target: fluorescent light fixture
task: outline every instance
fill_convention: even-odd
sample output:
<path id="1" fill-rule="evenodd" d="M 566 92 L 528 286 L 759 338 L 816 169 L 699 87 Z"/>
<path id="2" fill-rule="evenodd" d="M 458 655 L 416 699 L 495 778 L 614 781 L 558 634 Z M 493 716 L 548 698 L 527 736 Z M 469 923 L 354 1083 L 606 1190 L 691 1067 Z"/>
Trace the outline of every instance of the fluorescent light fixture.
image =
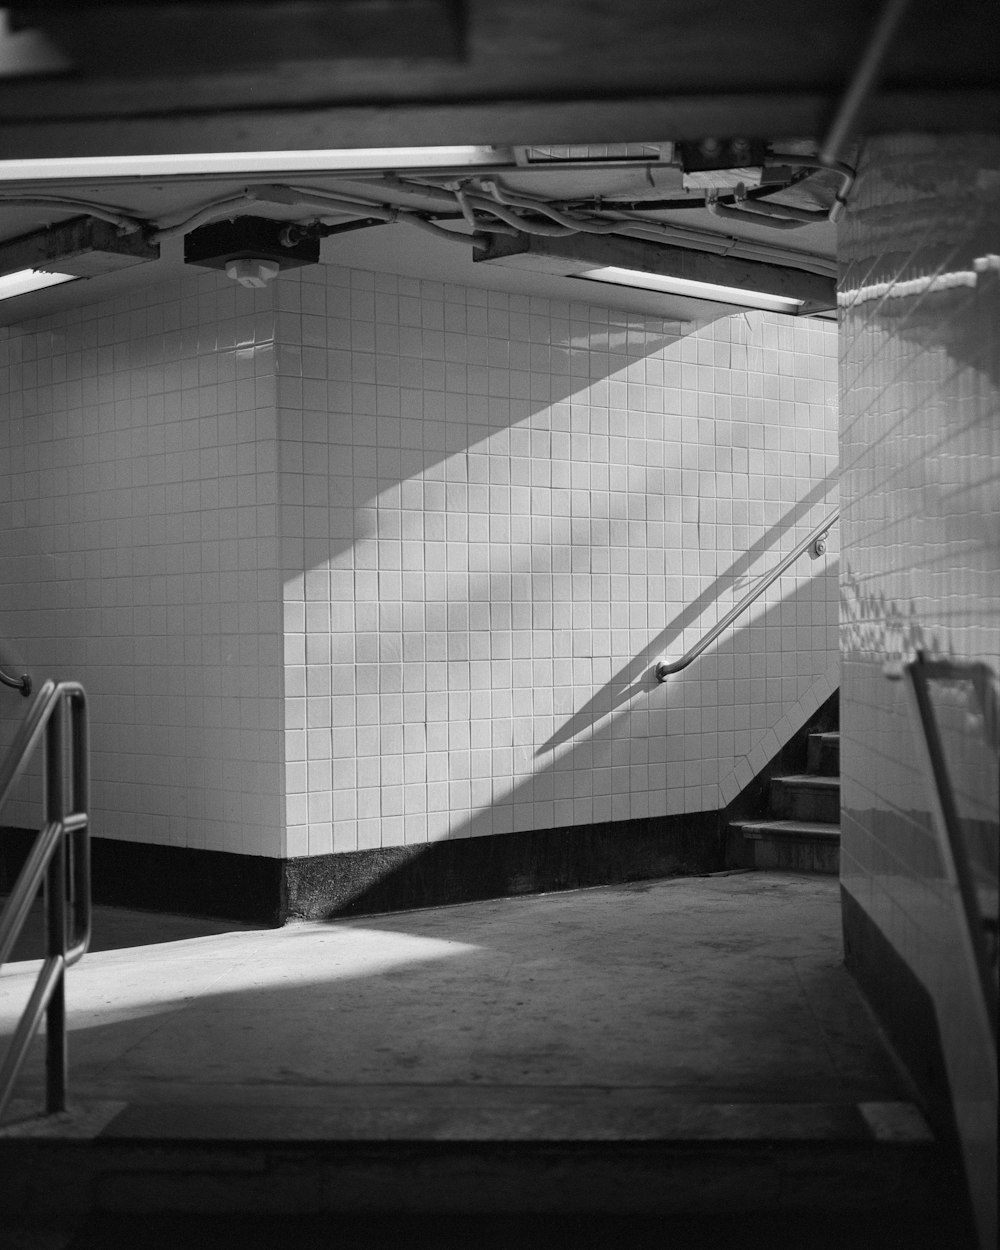
<path id="1" fill-rule="evenodd" d="M 792 313 L 806 302 L 802 299 L 713 284 L 619 267 L 601 267 L 582 272 L 574 276 L 617 285 L 621 285 L 760 309 L 770 311 Z"/>
<path id="2" fill-rule="evenodd" d="M 509 154 L 488 146 L 443 146 L 427 147 L 200 153 L 0 160 L 0 182 L 55 180 L 79 178 L 117 178 L 198 175 L 207 174 L 242 176 L 294 172 L 359 171 L 400 168 L 442 168 L 507 164 L 510 160 Z"/>
<path id="3" fill-rule="evenodd" d="M 0 276 L 0 300 L 10 298 L 70 281 L 76 280 L 77 275 L 47 272 L 30 269 L 20 271 Z"/>

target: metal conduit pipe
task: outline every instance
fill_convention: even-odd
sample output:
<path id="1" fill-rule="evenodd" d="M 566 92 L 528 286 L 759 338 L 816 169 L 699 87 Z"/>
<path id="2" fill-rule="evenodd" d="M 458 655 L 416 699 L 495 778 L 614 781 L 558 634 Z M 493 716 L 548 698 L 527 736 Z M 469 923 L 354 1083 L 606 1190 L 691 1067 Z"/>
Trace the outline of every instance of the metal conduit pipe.
<path id="1" fill-rule="evenodd" d="M 468 202 L 466 194 L 460 189 L 455 192 L 455 197 L 461 209 L 463 216 L 468 223 L 475 226 L 476 222 L 474 211 Z"/>
<path id="2" fill-rule="evenodd" d="M 527 233 L 548 237 L 562 237 L 580 232 L 579 227 L 570 227 L 542 222 L 531 222 L 520 216 L 514 211 L 487 197 L 465 195 L 465 199 L 470 206 L 490 213 L 505 222 Z"/>
<path id="3" fill-rule="evenodd" d="M 826 136 L 820 147 L 818 159 L 823 167 L 840 171 L 842 150 L 852 132 L 859 113 L 874 87 L 886 53 L 910 0 L 887 0 L 871 38 L 853 77 L 846 90 Z M 828 216 L 831 221 L 838 222 L 846 207 L 846 201 L 856 175 L 852 169 L 850 176 L 837 194 Z"/>
<path id="4" fill-rule="evenodd" d="M 599 230 L 590 230 L 591 220 L 578 220 L 572 233 L 612 233 L 659 243 L 675 243 L 711 253 L 724 255 L 771 264 L 780 263 L 799 265 L 818 273 L 833 276 L 836 272 L 835 262 L 825 262 L 818 258 L 756 242 L 738 240 L 729 235 L 722 238 L 707 231 L 673 227 L 669 224 L 643 220 L 638 214 L 623 214 L 610 222 L 593 223 L 602 226 Z M 525 223 L 521 218 L 519 227 L 526 233 L 533 233 L 532 223 Z M 739 220 L 746 221 L 746 215 L 729 212 Z M 491 201 L 484 201 L 483 210 L 489 208 Z M 772 219 L 762 223 L 773 227 Z M 611 230 L 603 229 L 610 223 Z M 788 223 L 794 227 L 799 223 Z"/>
<path id="5" fill-rule="evenodd" d="M 0 195 L 0 207 L 36 207 L 62 209 L 77 211 L 107 222 L 117 227 L 124 234 L 136 233 L 143 229 L 144 223 L 137 219 L 101 205 L 65 197 L 29 197 Z"/>
<path id="6" fill-rule="evenodd" d="M 583 219 L 536 202 L 522 195 L 514 195 L 491 180 L 488 186 L 508 205 L 529 208 L 542 212 L 559 222 L 574 225 L 582 233 L 614 233 L 656 242 L 675 242 L 710 252 L 736 255 L 746 259 L 755 259 L 770 263 L 781 261 L 801 262 L 802 257 L 786 252 L 779 254 L 763 245 L 746 245 L 732 238 L 720 241 L 708 232 L 649 220 L 638 213 L 624 212 L 599 222 L 593 218 Z M 827 214 L 821 213 L 819 218 L 825 220 Z M 835 272 L 835 266 L 830 266 L 830 273 Z M 769 220 L 765 224 L 773 227 L 773 223 Z M 779 229 L 792 227 L 778 225 Z"/>
<path id="7" fill-rule="evenodd" d="M 772 217 L 757 213 L 753 211 L 726 207 L 713 200 L 706 200 L 706 209 L 715 216 L 725 219 L 754 223 L 776 229 L 800 229 L 807 223 L 785 217 Z M 827 219 L 825 213 L 822 218 Z"/>
<path id="8" fill-rule="evenodd" d="M 603 221 L 593 218 L 582 218 L 562 211 L 546 203 L 522 196 L 517 196 L 503 190 L 496 182 L 484 182 L 483 186 L 491 191 L 494 196 L 503 204 L 536 212 L 549 218 L 558 224 L 579 232 L 596 233 L 612 233 L 616 227 L 612 220 Z"/>
<path id="9" fill-rule="evenodd" d="M 385 222 L 394 222 L 403 210 L 392 208 L 376 202 L 367 202 L 345 197 L 344 198 L 328 196 L 318 193 L 294 190 L 297 197 L 295 201 L 298 205 L 336 211 L 343 213 L 376 217 Z"/>
<path id="10" fill-rule="evenodd" d="M 770 159 L 783 165 L 812 170 L 825 170 L 837 174 L 840 180 L 840 188 L 836 195 L 845 197 L 853 184 L 856 172 L 852 167 L 838 160 L 827 163 L 821 162 L 818 157 L 801 156 L 792 154 L 771 152 Z M 770 203 L 759 196 L 753 198 L 753 211 L 762 210 Z M 818 210 L 814 219 L 818 221 L 831 220 L 830 211 Z M 776 188 L 771 193 L 776 194 L 785 188 Z M 770 205 L 771 208 L 782 208 L 786 206 Z M 811 210 L 796 210 L 800 212 L 807 212 Z"/>
<path id="11" fill-rule="evenodd" d="M 633 223 L 617 219 L 600 220 L 592 218 L 576 218 L 569 215 L 560 215 L 566 224 L 554 229 L 539 223 L 527 222 L 524 218 L 503 214 L 503 220 L 516 221 L 524 232 L 552 236 L 586 233 L 602 235 L 607 234 L 625 235 L 659 243 L 674 242 L 697 246 L 703 250 L 724 254 L 729 251 L 730 241 L 718 242 L 707 231 L 693 235 L 664 223 L 637 221 Z M 499 212 L 501 207 L 491 200 L 478 198 L 475 203 L 485 211 Z M 523 205 L 539 212 L 546 211 L 529 200 Z M 554 210 L 545 213 L 553 217 Z"/>
<path id="12" fill-rule="evenodd" d="M 813 210 L 805 209 L 794 206 L 757 199 L 753 201 L 737 200 L 736 207 L 738 211 L 758 216 L 762 214 L 766 216 L 791 220 L 805 224 L 829 221 L 829 213 L 824 209 Z"/>
<path id="13" fill-rule="evenodd" d="M 178 223 L 158 229 L 149 236 L 149 242 L 160 243 L 186 233 L 215 219 L 235 214 L 238 209 L 250 207 L 255 202 L 242 193 L 242 195 L 206 205 L 190 217 Z"/>
<path id="14" fill-rule="evenodd" d="M 485 240 L 481 234 L 463 234 L 438 225 L 414 214 L 404 213 L 397 220 L 402 223 L 410 225 L 423 230 L 447 241 L 461 243 L 475 247 L 481 247 L 485 245 Z M 515 234 L 517 232 L 504 226 L 495 232 Z M 482 229 L 481 223 L 476 222 L 474 228 L 478 231 Z"/>
<path id="15" fill-rule="evenodd" d="M 596 234 L 622 233 L 622 221 L 632 221 L 646 229 L 655 232 L 651 236 L 661 241 L 668 235 L 677 240 L 706 240 L 714 244 L 714 240 L 705 232 L 651 220 L 637 213 L 623 213 L 614 217 L 580 217 L 522 195 L 513 195 L 492 181 L 488 184 L 503 203 L 543 213 L 558 223 L 568 226 L 579 232 Z"/>
<path id="16" fill-rule="evenodd" d="M 455 194 L 462 211 L 463 216 L 473 229 L 492 233 L 517 234 L 517 229 L 500 221 L 476 216 L 473 208 L 464 192 L 458 190 Z"/>

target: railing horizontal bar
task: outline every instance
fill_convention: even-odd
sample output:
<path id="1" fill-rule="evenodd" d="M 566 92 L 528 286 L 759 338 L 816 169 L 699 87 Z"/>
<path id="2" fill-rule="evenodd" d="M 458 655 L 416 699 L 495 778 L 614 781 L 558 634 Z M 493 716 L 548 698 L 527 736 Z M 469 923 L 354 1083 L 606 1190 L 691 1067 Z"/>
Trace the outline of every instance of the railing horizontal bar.
<path id="1" fill-rule="evenodd" d="M 64 696 L 85 700 L 84 688 L 75 682 L 63 682 L 58 685 L 50 679 L 43 683 L 8 750 L 6 757 L 0 765 L 0 809 L 4 806 L 14 785 L 23 772 L 29 758 L 39 742 L 54 708 Z"/>
<path id="2" fill-rule="evenodd" d="M 51 956 L 42 965 L 32 994 L 9 1044 L 0 1072 L 0 1117 L 2 1117 L 14 1087 L 19 1070 L 51 997 L 65 969 L 65 960 L 60 956 Z"/>
<path id="3" fill-rule="evenodd" d="M 7 961 L 38 892 L 53 854 L 63 834 L 62 823 L 57 821 L 48 823 L 38 834 L 0 917 L 0 968 Z"/>
<path id="4" fill-rule="evenodd" d="M 709 630 L 703 638 L 676 661 L 662 663 L 657 666 L 656 675 L 661 682 L 668 676 L 681 671 L 697 658 L 747 609 L 814 543 L 828 532 L 839 517 L 839 508 L 835 509 L 768 573 L 714 626 Z"/>
<path id="5" fill-rule="evenodd" d="M 44 683 L 0 765 L 0 808 L 6 802 L 36 748 L 43 743 L 44 823 L 0 918 L 0 966 L 10 956 L 44 878 L 48 954 L 0 1067 L 0 1113 L 2 1117 L 31 1041 L 45 1013 L 47 1020 L 46 1051 L 46 1111 L 51 1114 L 65 1109 L 67 1085 L 65 969 L 84 955 L 89 945 L 91 921 L 89 841 L 89 764 L 86 693 L 78 682 Z M 70 754 L 66 760 L 64 712 L 68 708 L 71 727 Z M 72 911 L 73 931 L 67 931 L 67 905 Z M 69 794 L 66 787 L 66 763 L 69 767 Z"/>

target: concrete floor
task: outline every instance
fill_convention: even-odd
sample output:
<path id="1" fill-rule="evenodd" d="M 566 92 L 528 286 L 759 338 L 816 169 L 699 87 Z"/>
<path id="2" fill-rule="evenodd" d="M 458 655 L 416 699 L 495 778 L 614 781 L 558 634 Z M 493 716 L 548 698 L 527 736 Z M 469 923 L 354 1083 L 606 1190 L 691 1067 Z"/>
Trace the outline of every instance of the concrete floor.
<path id="1" fill-rule="evenodd" d="M 97 909 L 93 951 L 68 976 L 72 1110 L 65 1116 L 41 1119 L 42 1044 L 37 1041 L 0 1135 L 0 1188 L 6 1193 L 2 1250 L 104 1250 L 118 1245 L 181 1250 L 204 1241 L 219 1250 L 281 1250 L 331 1239 L 349 1250 L 432 1244 L 439 1250 L 629 1246 L 634 1250 L 844 1250 L 966 1250 L 973 1245 L 951 1175 L 842 962 L 838 885 L 834 878 L 761 872 L 657 881 L 266 930 L 181 917 Z M 30 990 L 41 933 L 36 927 L 0 980 L 0 1050 Z"/>
<path id="2" fill-rule="evenodd" d="M 757 1118 L 831 1107 L 905 1100 L 911 1096 L 842 963 L 837 880 L 772 872 L 665 880 L 266 930 L 182 918 L 98 908 L 93 952 L 68 974 L 71 1092 L 77 1104 L 104 1103 L 106 1116 L 140 1134 L 311 1136 L 488 1138 L 657 1136 L 673 1125 L 714 1136 L 758 1106 Z M 35 962 L 9 964 L 0 981 L 0 1038 L 9 1035 L 32 984 Z M 41 1043 L 36 1043 L 7 1120 L 29 1116 L 42 1087 Z"/>

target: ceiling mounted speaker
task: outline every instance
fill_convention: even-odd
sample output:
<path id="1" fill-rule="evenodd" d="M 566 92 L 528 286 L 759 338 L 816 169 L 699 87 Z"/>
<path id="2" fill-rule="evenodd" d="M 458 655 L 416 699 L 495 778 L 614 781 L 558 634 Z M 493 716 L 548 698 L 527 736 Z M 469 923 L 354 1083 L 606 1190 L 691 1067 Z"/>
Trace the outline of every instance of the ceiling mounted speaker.
<path id="1" fill-rule="evenodd" d="M 301 231 L 289 232 L 289 223 L 267 218 L 245 216 L 209 224 L 192 231 L 185 236 L 184 258 L 186 263 L 222 270 L 242 285 L 251 287 L 264 286 L 281 270 L 319 263 L 320 256 L 320 237 L 299 237 Z"/>

